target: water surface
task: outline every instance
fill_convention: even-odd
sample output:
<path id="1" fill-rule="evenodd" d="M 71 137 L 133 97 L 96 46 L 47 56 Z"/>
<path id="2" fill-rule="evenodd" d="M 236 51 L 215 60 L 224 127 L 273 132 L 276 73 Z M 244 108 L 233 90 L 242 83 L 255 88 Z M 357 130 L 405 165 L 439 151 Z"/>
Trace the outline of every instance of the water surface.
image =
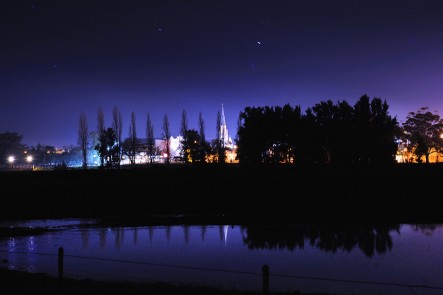
<path id="1" fill-rule="evenodd" d="M 54 231 L 22 236 L 12 236 L 0 238 L 0 267 L 38 272 L 45 272 L 55 276 L 57 272 L 58 250 L 64 248 L 64 277 L 127 281 L 155 282 L 159 281 L 186 284 L 202 285 L 222 288 L 259 291 L 262 287 L 262 265 L 268 265 L 270 270 L 270 291 L 336 292 L 342 294 L 443 294 L 443 227 L 439 225 L 362 225 L 279 227 L 227 225 L 188 226 L 184 225 L 165 226 L 101 227 L 93 221 L 67 220 L 52 220 L 0 225 L 11 227 L 36 227 L 43 226 Z"/>

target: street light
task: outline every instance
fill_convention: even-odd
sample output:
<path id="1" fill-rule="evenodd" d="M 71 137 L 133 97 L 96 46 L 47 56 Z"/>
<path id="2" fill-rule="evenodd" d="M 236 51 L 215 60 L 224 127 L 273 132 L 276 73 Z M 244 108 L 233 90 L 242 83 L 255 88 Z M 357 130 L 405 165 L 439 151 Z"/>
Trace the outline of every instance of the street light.
<path id="1" fill-rule="evenodd" d="M 31 164 L 33 160 L 33 159 L 32 155 L 28 155 L 26 158 L 26 160 L 29 166 L 30 164 L 31 166 Z M 34 166 L 32 163 L 32 170 L 34 170 Z"/>
<path id="2" fill-rule="evenodd" d="M 8 159 L 8 161 L 11 167 L 12 167 L 15 160 L 15 157 L 13 156 L 9 156 Z"/>

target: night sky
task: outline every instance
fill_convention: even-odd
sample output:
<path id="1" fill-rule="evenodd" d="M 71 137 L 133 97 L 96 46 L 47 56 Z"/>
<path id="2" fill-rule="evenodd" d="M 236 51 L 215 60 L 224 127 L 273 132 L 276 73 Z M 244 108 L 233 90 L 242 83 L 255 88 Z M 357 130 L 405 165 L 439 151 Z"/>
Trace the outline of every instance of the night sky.
<path id="1" fill-rule="evenodd" d="M 202 112 L 206 127 L 206 136 L 209 140 L 215 136 L 217 113 L 223 103 L 230 135 L 235 136 L 238 114 L 248 106 L 267 106 L 300 105 L 303 110 L 325 100 L 356 102 L 360 96 L 378 97 L 388 102 L 391 116 L 396 116 L 400 123 L 405 121 L 407 113 L 426 106 L 432 111 L 443 111 L 443 1 L 410 0 L 324 1 L 235 0 L 175 1 L 163 0 L 147 1 L 35 1 L 7 0 L 2 2 L 0 12 L 0 132 L 17 132 L 23 135 L 22 143 L 33 145 L 40 143 L 59 147 L 77 143 L 78 125 L 81 112 L 86 112 L 90 131 L 96 130 L 97 108 L 103 107 L 106 127 L 111 127 L 112 109 L 116 105 L 123 115 L 123 138 L 127 137 L 132 110 L 136 113 L 138 137 L 146 137 L 146 115 L 150 113 L 156 137 L 161 137 L 164 113 L 169 117 L 171 135 L 178 136 L 182 110 L 186 111 L 190 129 L 197 129 L 198 113 Z"/>

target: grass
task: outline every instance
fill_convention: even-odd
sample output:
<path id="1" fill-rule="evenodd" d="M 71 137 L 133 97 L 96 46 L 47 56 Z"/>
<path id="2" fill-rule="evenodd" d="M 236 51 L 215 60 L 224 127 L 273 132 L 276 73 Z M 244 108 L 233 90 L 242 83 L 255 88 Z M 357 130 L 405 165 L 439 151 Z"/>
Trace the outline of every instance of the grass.
<path id="1" fill-rule="evenodd" d="M 29 171 L 0 172 L 0 185 L 2 189 L 2 218 L 6 220 L 17 219 L 78 217 L 139 218 L 155 215 L 220 216 L 232 223 L 301 223 L 321 223 L 358 221 L 371 222 L 416 223 L 437 223 L 442 221 L 443 208 L 435 206 L 443 197 L 443 190 L 440 185 L 443 178 L 443 166 L 438 164 L 428 165 L 414 165 L 398 164 L 391 167 L 353 168 L 306 168 L 294 166 L 243 167 L 235 164 L 222 167 L 211 165 L 196 167 L 180 165 L 141 166 L 135 169 L 105 170 Z"/>
<path id="2" fill-rule="evenodd" d="M 0 269 L 0 283 L 3 290 L 8 290 L 17 294 L 44 294 L 48 295 L 53 294 L 62 294 L 66 295 L 73 294 L 105 294 L 109 295 L 116 294 L 125 294 L 129 295 L 142 294 L 171 295 L 204 295 L 208 294 L 215 295 L 253 295 L 264 294 L 260 291 L 243 291 L 232 289 L 232 290 L 212 288 L 202 286 L 182 285 L 178 285 L 163 283 L 139 283 L 117 282 L 94 281 L 89 279 L 78 280 L 64 278 L 61 285 L 59 279 L 42 273 L 32 273 L 21 271 Z M 297 291 L 288 293 L 271 292 L 276 295 L 280 294 L 284 295 L 293 294 L 327 295 L 323 293 L 301 293 Z"/>
<path id="3" fill-rule="evenodd" d="M 443 223 L 443 207 L 438 206 L 443 198 L 443 166 L 439 164 L 429 165 L 402 165 L 388 167 L 344 167 L 308 168 L 287 166 L 275 167 L 243 167 L 238 165 L 190 167 L 183 165 L 141 166 L 134 169 L 106 170 L 93 169 L 87 170 L 29 171 L 0 171 L 0 179 L 2 211 L 0 218 L 4 220 L 30 219 L 71 218 L 91 217 L 98 218 L 108 224 L 166 224 L 171 221 L 186 224 L 304 224 L 357 223 Z M 167 284 L 144 284 L 65 279 L 63 283 L 63 294 L 197 294 L 259 294 L 263 292 L 248 292 L 214 289 L 198 286 L 183 286 Z M 12 290 L 17 293 L 61 294 L 57 279 L 46 275 L 0 269 L 0 282 L 4 290 Z M 10 229 L 1 229 L 0 235 L 11 235 Z M 176 216 L 172 220 L 161 216 Z"/>

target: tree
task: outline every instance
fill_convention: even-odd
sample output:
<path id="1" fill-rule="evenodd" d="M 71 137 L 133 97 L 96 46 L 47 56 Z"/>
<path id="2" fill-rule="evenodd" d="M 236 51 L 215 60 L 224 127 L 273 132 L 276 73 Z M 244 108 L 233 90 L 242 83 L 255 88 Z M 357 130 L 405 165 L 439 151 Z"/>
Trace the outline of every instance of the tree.
<path id="1" fill-rule="evenodd" d="M 205 147 L 198 132 L 193 129 L 186 131 L 182 140 L 181 143 L 183 149 L 184 161 L 187 163 L 203 163 L 205 160 Z"/>
<path id="2" fill-rule="evenodd" d="M 116 137 L 116 146 L 118 154 L 118 162 L 117 166 L 119 167 L 120 165 L 122 153 L 121 154 L 122 134 L 122 128 L 123 122 L 121 113 L 117 106 L 114 106 L 112 113 L 113 120 L 112 125 L 112 129 L 113 127 Z"/>
<path id="3" fill-rule="evenodd" d="M 198 128 L 199 126 L 199 135 L 202 142 L 206 142 L 205 131 L 205 125 L 204 121 L 201 110 L 199 113 Z"/>
<path id="4" fill-rule="evenodd" d="M 171 136 L 169 124 L 169 120 L 167 115 L 165 112 L 163 120 L 163 137 L 165 141 L 165 148 L 166 156 L 165 163 L 168 164 L 170 163 L 170 138 Z"/>
<path id="5" fill-rule="evenodd" d="M 5 164 L 7 161 L 9 156 L 13 156 L 17 158 L 17 156 L 23 154 L 24 149 L 24 145 L 21 142 L 23 135 L 20 135 L 16 132 L 8 132 L 4 133 L 0 133 L 0 164 Z"/>
<path id="6" fill-rule="evenodd" d="M 354 106 L 354 121 L 352 125 L 355 129 L 353 133 L 355 136 L 354 141 L 349 143 L 356 147 L 355 152 L 354 162 L 363 164 L 367 163 L 374 164 L 391 164 L 395 162 L 395 157 L 397 146 L 395 141 L 399 134 L 399 127 L 396 117 L 392 118 L 388 113 L 389 106 L 386 101 L 376 97 L 371 100 L 367 95 L 363 95 Z M 340 114 L 344 112 L 339 109 Z M 346 128 L 350 129 L 349 124 Z M 340 129 L 344 130 L 346 127 Z"/>
<path id="7" fill-rule="evenodd" d="M 246 107 L 240 114 L 240 120 L 242 123 L 238 131 L 237 154 L 240 163 L 247 164 L 258 164 L 263 163 L 263 154 L 266 149 L 265 126 L 263 119 L 264 109 L 261 107 Z"/>
<path id="8" fill-rule="evenodd" d="M 81 151 L 82 155 L 82 166 L 85 170 L 87 167 L 87 163 L 88 141 L 88 127 L 86 114 L 83 111 L 80 116 L 79 122 L 78 135 L 78 143 L 80 146 Z"/>
<path id="9" fill-rule="evenodd" d="M 97 156 L 100 162 L 100 159 L 100 158 L 96 150 L 95 151 L 95 147 L 99 142 L 99 140 L 98 131 L 94 129 L 95 130 L 89 131 L 88 137 L 89 138 L 88 151 L 88 162 L 90 166 L 91 164 L 94 166 L 98 164 L 100 165 L 100 163 L 99 161 L 97 164 Z"/>
<path id="10" fill-rule="evenodd" d="M 406 122 L 402 126 L 403 133 L 403 138 L 409 142 L 409 147 L 412 148 L 414 154 L 418 162 L 422 162 L 422 158 L 424 155 L 426 163 L 429 163 L 429 154 L 440 151 L 443 145 L 443 138 L 441 137 L 443 133 L 443 119 L 437 114 L 430 112 L 428 107 L 422 107 L 416 112 L 411 112 L 408 114 Z"/>
<path id="11" fill-rule="evenodd" d="M 239 137 L 239 133 L 243 125 L 242 116 L 241 117 L 242 113 L 240 110 L 237 120 L 237 126 L 235 140 L 236 145 L 238 145 Z"/>
<path id="12" fill-rule="evenodd" d="M 151 121 L 150 115 L 148 112 L 147 117 L 146 131 L 147 143 L 147 154 L 150 160 L 150 163 L 154 162 L 153 161 L 153 156 L 155 156 L 156 151 L 155 147 L 154 128 L 154 127 Z"/>
<path id="13" fill-rule="evenodd" d="M 114 166 L 118 166 L 120 162 L 120 155 L 117 144 L 117 137 L 113 128 L 106 128 L 100 137 L 99 142 L 95 147 L 95 149 L 99 154 L 100 157 L 104 159 L 106 167 L 110 168 Z"/>
<path id="14" fill-rule="evenodd" d="M 210 153 L 210 148 L 209 144 L 206 140 L 205 131 L 205 125 L 203 117 L 202 112 L 199 112 L 199 118 L 198 123 L 200 142 L 201 150 L 201 154 L 200 156 L 204 159 L 201 161 L 206 162 L 207 155 Z"/>
<path id="15" fill-rule="evenodd" d="M 101 139 L 103 135 L 105 130 L 105 122 L 103 109 L 100 107 L 97 112 L 97 141 L 100 141 L 100 137 Z M 101 155 L 100 157 L 100 165 L 103 166 L 104 164 L 104 159 Z M 96 146 L 95 144 L 94 147 Z M 100 156 L 100 153 L 99 154 Z"/>
<path id="16" fill-rule="evenodd" d="M 128 139 L 124 142 L 123 146 L 123 150 L 128 157 L 131 164 L 135 164 L 135 159 L 136 155 L 138 152 L 138 141 L 136 133 L 136 117 L 134 112 L 132 112 L 131 115 L 131 123 L 129 127 L 129 134 Z"/>
<path id="17" fill-rule="evenodd" d="M 53 146 L 48 145 L 44 145 L 40 143 L 39 142 L 36 146 L 32 146 L 29 150 L 33 157 L 34 158 L 33 162 L 37 164 L 46 165 L 50 165 L 54 164 L 55 161 L 54 157 L 56 154 L 56 148 Z"/>
<path id="18" fill-rule="evenodd" d="M 186 132 L 188 129 L 188 123 L 187 114 L 185 110 L 182 111 L 181 120 L 180 134 L 183 138 L 184 137 Z"/>
<path id="19" fill-rule="evenodd" d="M 182 113 L 181 117 L 180 134 L 182 138 L 182 139 L 180 142 L 180 149 L 181 149 L 180 153 L 184 158 L 184 148 L 182 143 L 185 138 L 186 133 L 188 130 L 188 123 L 187 114 L 185 110 L 183 110 Z"/>
<path id="20" fill-rule="evenodd" d="M 294 148 L 300 152 L 300 160 L 306 163 L 314 163 L 333 165 L 388 165 L 395 162 L 396 146 L 395 140 L 398 133 L 398 124 L 396 118 L 389 115 L 387 102 L 377 98 L 370 99 L 368 95 L 362 95 L 353 108 L 347 101 L 340 101 L 336 104 L 329 100 L 315 104 L 312 108 L 308 108 L 300 123 L 302 127 L 296 132 L 300 137 L 296 139 Z M 295 126 L 300 126 L 300 124 L 291 124 Z"/>

